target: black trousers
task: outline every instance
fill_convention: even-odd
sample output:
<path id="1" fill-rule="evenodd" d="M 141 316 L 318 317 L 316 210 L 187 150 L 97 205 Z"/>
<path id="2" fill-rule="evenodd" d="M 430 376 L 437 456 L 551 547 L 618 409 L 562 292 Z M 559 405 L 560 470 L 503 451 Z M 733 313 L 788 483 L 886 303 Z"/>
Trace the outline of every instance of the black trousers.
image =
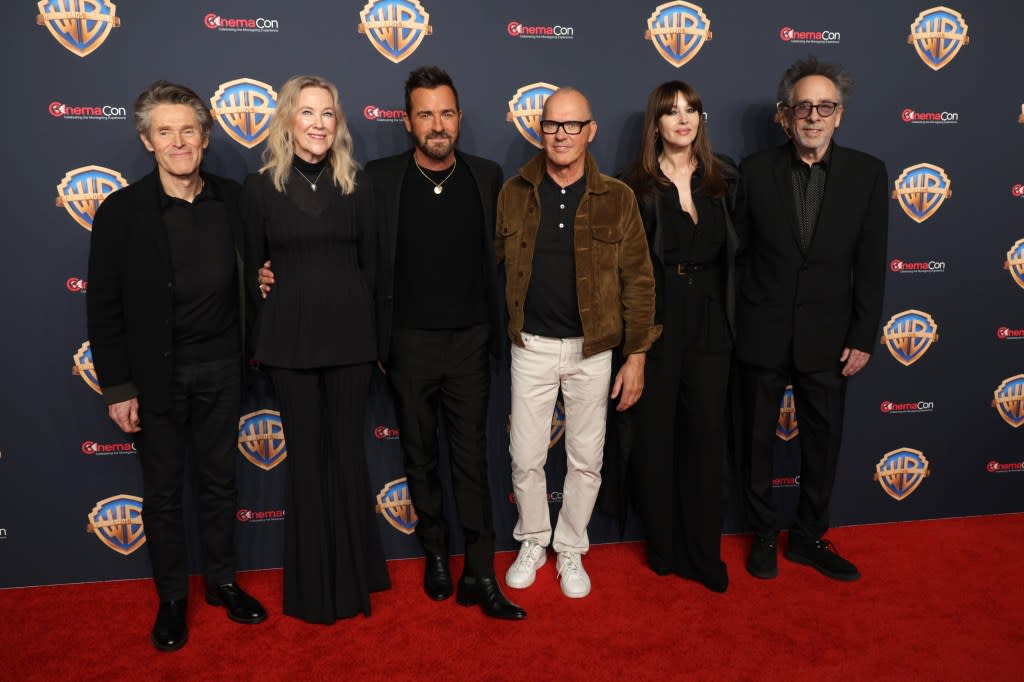
<path id="1" fill-rule="evenodd" d="M 443 492 L 439 472 L 438 411 L 442 407 L 447 429 L 454 497 L 466 544 L 465 574 L 481 577 L 493 577 L 494 533 L 487 465 L 486 424 L 490 386 L 489 325 L 481 325 L 463 330 L 417 330 L 397 328 L 393 330 L 388 375 L 395 397 L 396 414 L 409 489 L 418 518 L 416 533 L 426 552 L 447 557 L 449 552 L 449 531 L 443 510 Z"/>
<path id="2" fill-rule="evenodd" d="M 364 448 L 365 412 L 372 366 L 369 362 L 356 365 L 297 370 L 274 367 L 267 368 L 279 403 L 287 449 L 289 480 L 286 508 L 284 571 L 284 613 L 309 622 L 327 623 L 359 613 L 370 614 L 370 593 L 391 587 L 378 531 Z"/>
<path id="3" fill-rule="evenodd" d="M 720 556 L 727 460 L 727 399 L 731 354 L 728 350 L 713 352 L 675 348 L 670 334 L 657 342 L 648 354 L 643 397 L 634 407 L 633 454 L 630 464 L 633 492 L 644 526 L 649 564 L 654 570 L 674 572 L 684 577 L 705 582 L 721 582 L 726 577 L 726 567 Z"/>
<path id="4" fill-rule="evenodd" d="M 776 509 L 772 496 L 772 483 L 774 476 L 775 429 L 778 419 L 781 400 L 787 384 L 792 383 L 799 430 L 798 440 L 801 458 L 799 503 L 793 528 L 812 539 L 820 538 L 829 528 L 828 509 L 834 483 L 842 435 L 846 382 L 838 365 L 833 371 L 801 372 L 791 368 L 763 368 L 747 365 L 741 367 L 744 413 L 744 483 L 748 521 L 754 532 L 767 533 L 777 529 Z"/>
<path id="5" fill-rule="evenodd" d="M 136 439 L 143 476 L 144 501 L 142 514 L 156 588 L 161 601 L 184 598 L 188 591 L 188 576 L 182 499 L 186 468 L 186 453 L 191 447 L 193 476 L 198 504 L 202 567 L 206 582 L 210 586 L 233 582 L 235 578 L 234 533 L 236 506 L 235 463 L 240 405 L 241 363 L 237 357 L 174 367 L 169 407 L 166 412 L 147 411 L 145 396 L 139 396 L 141 429 Z"/>

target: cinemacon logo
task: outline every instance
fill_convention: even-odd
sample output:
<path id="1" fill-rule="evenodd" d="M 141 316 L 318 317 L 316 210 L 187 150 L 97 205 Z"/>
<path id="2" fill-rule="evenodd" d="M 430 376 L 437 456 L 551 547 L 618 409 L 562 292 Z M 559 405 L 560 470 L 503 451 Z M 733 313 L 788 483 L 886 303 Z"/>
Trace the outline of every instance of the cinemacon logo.
<path id="1" fill-rule="evenodd" d="M 1024 340 L 1024 329 L 1015 329 L 1004 326 L 1000 326 L 996 331 L 997 338 L 1001 340 Z"/>
<path id="2" fill-rule="evenodd" d="M 124 119 L 128 116 L 125 107 L 107 105 L 97 106 L 76 106 L 56 101 L 49 103 L 48 111 L 54 118 L 77 119 Z"/>
<path id="3" fill-rule="evenodd" d="M 401 109 L 383 109 L 374 105 L 367 105 L 363 111 L 364 118 L 372 121 L 401 122 L 404 118 L 404 111 Z"/>
<path id="4" fill-rule="evenodd" d="M 74 293 L 83 293 L 87 291 L 87 281 L 79 277 L 71 277 L 66 280 L 65 285 L 68 291 Z"/>
<path id="5" fill-rule="evenodd" d="M 284 509 L 263 511 L 257 511 L 243 508 L 238 510 L 236 513 L 237 520 L 244 523 L 249 522 L 257 522 L 266 521 L 283 520 L 286 513 Z"/>
<path id="6" fill-rule="evenodd" d="M 1012 196 L 1020 198 L 1020 197 L 1024 197 L 1024 184 L 1017 183 L 1012 186 L 1011 191 Z"/>
<path id="7" fill-rule="evenodd" d="M 999 473 L 1020 472 L 1024 471 L 1024 462 L 1014 462 L 1002 463 L 994 461 L 989 461 L 986 468 L 989 473 Z"/>
<path id="8" fill-rule="evenodd" d="M 956 112 L 919 112 L 909 108 L 905 108 L 901 113 L 901 121 L 909 123 L 957 123 L 960 115 Z"/>
<path id="9" fill-rule="evenodd" d="M 556 25 L 552 26 L 527 26 L 518 21 L 510 21 L 507 25 L 507 34 L 513 37 L 528 38 L 572 38 L 574 35 L 574 27 Z"/>
<path id="10" fill-rule="evenodd" d="M 887 414 L 916 413 L 930 412 L 934 411 L 934 402 L 927 401 L 907 402 L 899 403 L 887 400 L 880 403 L 880 411 Z"/>
<path id="11" fill-rule="evenodd" d="M 111 443 L 100 443 L 92 441 L 84 441 L 81 445 L 81 450 L 84 454 L 91 455 L 133 454 L 137 452 L 133 442 Z"/>
<path id="12" fill-rule="evenodd" d="M 277 19 L 257 18 L 225 18 L 212 12 L 205 15 L 204 20 L 204 24 L 208 29 L 215 30 L 242 31 L 252 31 L 275 32 L 279 30 L 279 23 Z"/>
<path id="13" fill-rule="evenodd" d="M 398 428 L 383 426 L 377 426 L 374 430 L 374 436 L 379 440 L 392 440 L 400 438 L 400 432 Z"/>
<path id="14" fill-rule="evenodd" d="M 890 263 L 890 270 L 895 273 L 914 273 L 929 272 L 933 273 L 940 272 L 944 272 L 946 268 L 946 263 L 939 261 L 927 261 L 911 262 L 898 259 L 893 259 Z"/>
<path id="15" fill-rule="evenodd" d="M 835 43 L 840 41 L 841 37 L 840 33 L 828 30 L 820 31 L 799 31 L 787 26 L 780 29 L 779 35 L 781 40 L 785 42 L 804 43 Z"/>
<path id="16" fill-rule="evenodd" d="M 772 479 L 772 486 L 775 488 L 786 488 L 799 487 L 800 483 L 800 475 L 792 476 L 777 477 Z"/>

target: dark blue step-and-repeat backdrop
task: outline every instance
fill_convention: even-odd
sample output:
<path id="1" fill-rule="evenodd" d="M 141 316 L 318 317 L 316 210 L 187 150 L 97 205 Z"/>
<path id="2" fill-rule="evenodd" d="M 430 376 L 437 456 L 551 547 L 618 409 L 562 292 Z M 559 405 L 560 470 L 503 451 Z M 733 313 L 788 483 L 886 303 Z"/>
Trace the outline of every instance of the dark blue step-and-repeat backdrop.
<path id="1" fill-rule="evenodd" d="M 317 73 L 338 84 L 360 162 L 408 148 L 402 117 L 404 77 L 417 65 L 440 64 L 454 76 L 465 114 L 460 148 L 497 160 L 510 175 L 536 152 L 539 106 L 557 85 L 573 84 L 590 96 L 600 128 L 592 150 L 605 172 L 615 172 L 633 158 L 647 94 L 660 82 L 681 77 L 702 93 L 713 147 L 737 159 L 784 138 L 773 121 L 775 85 L 787 64 L 809 54 L 844 64 L 858 81 L 836 139 L 884 159 L 891 183 L 888 277 L 883 322 L 868 370 L 850 382 L 846 433 L 832 513 L 836 525 L 1024 511 L 1024 116 L 1024 3 L 991 0 L 932 7 L 929 0 L 892 0 L 877 7 L 854 2 L 641 1 L 319 0 L 11 0 L 2 6 L 3 217 L 0 243 L 4 330 L 0 337 L 4 382 L 0 415 L 0 587 L 147 576 L 149 569 L 140 512 L 141 481 L 134 445 L 108 420 L 93 370 L 85 323 L 86 265 L 92 216 L 107 194 L 147 174 L 153 164 L 134 132 L 131 108 L 136 94 L 157 78 L 186 83 L 209 100 L 217 116 L 205 168 L 238 180 L 255 170 L 280 83 L 295 73 Z M 237 536 L 243 569 L 280 565 L 286 445 L 268 382 L 255 369 L 239 426 Z M 416 520 L 403 477 L 399 434 L 384 381 L 378 378 L 368 406 L 366 444 L 381 533 L 389 558 L 418 555 L 413 530 Z M 511 548 L 515 514 L 507 456 L 508 374 L 500 367 L 491 400 L 489 457 L 499 548 Z M 780 407 L 776 491 L 791 514 L 798 491 L 799 408 L 789 395 Z M 549 472 L 551 508 L 559 506 L 563 453 L 556 410 Z M 596 514 L 590 533 L 596 542 L 619 540 L 618 522 Z M 739 506 L 733 498 L 726 530 L 743 530 Z M 640 537 L 638 523 L 631 516 L 624 537 Z"/>

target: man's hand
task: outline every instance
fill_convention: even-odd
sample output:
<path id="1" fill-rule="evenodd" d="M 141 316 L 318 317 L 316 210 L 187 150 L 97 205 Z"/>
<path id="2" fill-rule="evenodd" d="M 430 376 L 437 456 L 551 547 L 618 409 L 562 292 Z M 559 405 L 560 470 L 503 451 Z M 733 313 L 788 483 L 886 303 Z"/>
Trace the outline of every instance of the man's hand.
<path id="1" fill-rule="evenodd" d="M 840 359 L 840 363 L 845 363 L 841 373 L 845 377 L 849 377 L 854 375 L 864 368 L 870 358 L 870 354 L 856 349 L 846 347 L 843 350 Z"/>
<path id="2" fill-rule="evenodd" d="M 126 433 L 134 433 L 141 430 L 138 409 L 138 402 L 137 398 L 132 398 L 128 400 L 112 404 L 108 406 L 108 413 L 110 417 L 119 428 Z"/>
<path id="3" fill-rule="evenodd" d="M 274 275 L 270 268 L 271 268 L 271 261 L 268 259 L 258 271 L 258 279 L 260 292 L 263 299 L 266 299 L 271 289 L 275 282 Z"/>
<path id="4" fill-rule="evenodd" d="M 617 411 L 622 412 L 633 406 L 639 399 L 642 393 L 644 384 L 644 370 L 646 357 L 646 353 L 632 353 L 627 359 L 616 376 L 610 397 L 614 400 L 621 393 L 621 398 L 616 408 Z"/>

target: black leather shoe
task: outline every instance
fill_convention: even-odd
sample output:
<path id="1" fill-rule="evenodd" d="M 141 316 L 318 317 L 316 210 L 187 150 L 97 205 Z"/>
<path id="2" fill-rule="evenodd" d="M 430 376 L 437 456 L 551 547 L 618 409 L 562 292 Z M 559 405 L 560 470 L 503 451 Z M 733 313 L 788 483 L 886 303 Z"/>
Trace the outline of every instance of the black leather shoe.
<path id="1" fill-rule="evenodd" d="M 463 576 L 460 580 L 456 599 L 458 604 L 464 606 L 479 605 L 486 616 L 494 618 L 510 620 L 520 620 L 526 617 L 526 612 L 519 606 L 507 600 L 501 591 L 496 578 L 490 577 L 482 578 Z"/>
<path id="2" fill-rule="evenodd" d="M 156 620 L 151 633 L 151 642 L 158 650 L 168 652 L 175 651 L 181 648 L 187 642 L 188 636 L 186 621 L 187 603 L 186 598 L 168 601 L 160 603 Z"/>
<path id="3" fill-rule="evenodd" d="M 423 586 L 427 596 L 436 601 L 442 601 L 447 599 L 453 594 L 453 588 L 449 565 L 448 558 L 432 554 L 426 554 Z"/>
<path id="4" fill-rule="evenodd" d="M 208 604 L 215 606 L 222 606 L 226 608 L 228 616 L 232 621 L 245 624 L 256 624 L 265 620 L 267 616 L 265 609 L 257 600 L 246 593 L 234 583 L 227 583 L 206 591 L 206 600 Z"/>
<path id="5" fill-rule="evenodd" d="M 755 577 L 763 579 L 772 579 L 778 576 L 777 557 L 777 533 L 759 533 L 755 535 L 746 564 L 747 571 Z"/>
<path id="6" fill-rule="evenodd" d="M 861 576 L 855 565 L 840 556 L 834 546 L 830 541 L 823 538 L 812 540 L 802 533 L 790 532 L 789 542 L 784 554 L 786 559 L 793 562 L 810 566 L 829 578 L 844 581 L 857 581 Z"/>

